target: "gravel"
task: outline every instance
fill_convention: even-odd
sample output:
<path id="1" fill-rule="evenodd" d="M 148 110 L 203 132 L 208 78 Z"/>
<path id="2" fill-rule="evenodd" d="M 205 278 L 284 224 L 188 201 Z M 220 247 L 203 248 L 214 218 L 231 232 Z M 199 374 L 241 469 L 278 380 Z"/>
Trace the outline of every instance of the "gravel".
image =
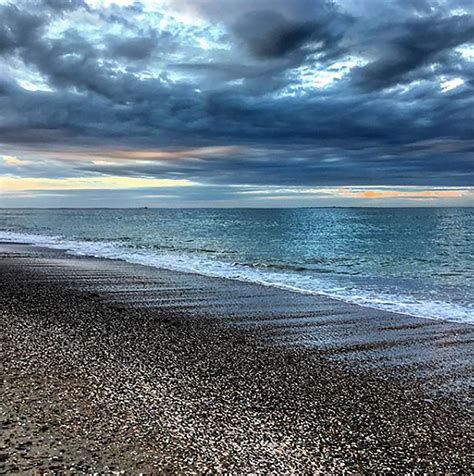
<path id="1" fill-rule="evenodd" d="M 453 398 L 429 395 L 416 379 L 399 379 L 326 360 L 317 350 L 276 345 L 262 341 L 258 333 L 224 325 L 200 312 L 190 318 L 188 313 L 158 305 L 144 309 L 108 301 L 100 290 L 80 289 L 69 284 L 84 271 L 66 262 L 48 266 L 33 254 L 11 253 L 0 258 L 0 305 L 2 386 L 0 392 L 1 411 L 0 470 L 5 474 L 50 473 L 207 474 L 474 474 L 471 456 L 472 422 L 468 409 Z M 212 289 L 202 289 L 202 299 L 211 295 Z"/>

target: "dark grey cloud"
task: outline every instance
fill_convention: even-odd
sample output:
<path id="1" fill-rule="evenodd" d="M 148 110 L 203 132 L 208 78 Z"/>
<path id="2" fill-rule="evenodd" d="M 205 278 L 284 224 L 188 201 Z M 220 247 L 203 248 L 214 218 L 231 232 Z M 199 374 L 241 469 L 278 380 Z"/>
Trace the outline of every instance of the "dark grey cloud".
<path id="1" fill-rule="evenodd" d="M 129 7 L 112 6 L 97 10 L 80 1 L 46 0 L 0 4 L 0 60 L 8 73 L 0 79 L 0 152 L 26 146 L 40 154 L 70 146 L 98 150 L 102 148 L 174 148 L 228 145 L 242 146 L 241 152 L 220 157 L 184 157 L 171 161 L 150 160 L 144 163 L 95 164 L 88 161 L 43 163 L 29 169 L 32 176 L 74 176 L 82 173 L 188 179 L 215 186 L 220 184 L 287 185 L 474 185 L 473 132 L 474 115 L 473 62 L 457 49 L 474 42 L 474 21 L 463 1 L 330 2 L 304 0 L 220 1 L 173 2 L 174 8 L 190 9 L 215 26 L 192 26 L 168 20 L 162 24 L 163 13 L 147 12 L 146 6 L 138 2 Z M 310 79 L 321 71 L 343 70 L 343 64 L 355 58 L 361 63 L 325 88 L 312 87 Z M 439 83 L 457 78 L 465 83 L 445 93 Z M 35 90 L 27 89 L 23 82 L 39 76 L 45 87 Z M 9 173 L 27 174 L 27 164 Z"/>
<path id="2" fill-rule="evenodd" d="M 131 60 L 142 60 L 149 57 L 153 52 L 157 46 L 157 38 L 153 36 L 148 37 L 135 37 L 129 38 L 111 37 L 108 42 L 109 52 L 116 57 L 120 57 Z"/>
<path id="3" fill-rule="evenodd" d="M 312 25 L 308 22 L 290 22 L 281 15 L 272 11 L 257 11 L 248 13 L 238 20 L 232 29 L 234 33 L 250 51 L 254 55 L 259 58 L 273 58 L 282 56 L 302 46 L 311 38 L 313 31 Z"/>
<path id="4" fill-rule="evenodd" d="M 152 28 L 147 28 L 143 30 L 138 30 L 138 35 L 122 37 L 124 36 L 110 35 L 105 40 L 105 44 L 109 58 L 114 58 L 120 61 L 135 61 L 148 60 L 154 55 L 159 56 L 169 54 L 176 51 L 179 47 L 172 33 L 166 31 L 160 32 Z"/>
<path id="5" fill-rule="evenodd" d="M 40 15 L 18 7 L 13 4 L 0 5 L 0 54 L 8 54 L 19 48 L 27 47 L 37 41 L 39 37 L 41 29 L 46 22 L 46 19 Z"/>
<path id="6" fill-rule="evenodd" d="M 177 162 L 171 161 L 157 164 L 152 161 L 140 164 L 114 164 L 107 165 L 85 164 L 78 165 L 78 169 L 88 173 L 97 173 L 122 176 L 179 179 L 184 177 L 198 183 L 239 185 L 243 183 L 258 186 L 278 185 L 283 186 L 302 186 L 373 185 L 387 184 L 394 185 L 449 185 L 468 186 L 474 184 L 474 171 L 472 167 L 472 159 L 466 153 L 474 154 L 474 144 L 463 145 L 443 142 L 434 144 L 416 144 L 395 148 L 382 148 L 375 145 L 359 149 L 347 149 L 342 154 L 339 148 L 283 148 L 264 151 L 246 150 L 237 154 L 218 157 L 185 157 Z M 424 160 L 428 152 L 431 159 L 428 163 Z M 450 161 L 446 160 L 446 151 L 450 151 Z"/>
<path id="7" fill-rule="evenodd" d="M 447 18 L 432 16 L 406 21 L 402 23 L 392 23 L 378 26 L 376 30 L 367 33 L 367 40 L 370 44 L 376 42 L 376 58 L 363 67 L 355 68 L 352 75 L 354 82 L 359 85 L 371 89 L 381 89 L 417 78 L 409 74 L 422 66 L 433 66 L 447 61 L 447 56 L 442 57 L 444 53 L 460 45 L 474 41 L 474 23 L 472 15 L 456 15 Z"/>
<path id="8" fill-rule="evenodd" d="M 198 63 L 177 65 L 190 71 L 205 66 L 212 77 L 222 80 L 241 80 L 248 93 L 258 95 L 276 91 L 292 84 L 291 71 L 307 63 L 313 66 L 317 64 L 324 65 L 344 54 L 342 42 L 354 19 L 351 15 L 342 11 L 334 2 L 323 0 L 262 0 L 257 3 L 246 0 L 231 1 L 227 0 L 216 1 L 198 0 L 191 3 L 179 0 L 173 3 L 174 8 L 181 5 L 184 11 L 203 16 L 207 20 L 222 26 L 227 33 L 221 38 L 227 43 L 230 53 L 228 62 L 214 60 Z M 235 75 L 226 77 L 222 74 L 233 71 Z"/>
<path id="9" fill-rule="evenodd" d="M 293 52 L 304 50 L 305 55 L 317 52 L 325 52 L 335 47 L 343 37 L 344 29 L 350 22 L 349 17 L 341 14 L 334 8 L 330 10 L 327 6 L 324 10 L 320 11 L 318 17 L 306 19 L 291 19 L 274 10 L 257 10 L 245 13 L 233 24 L 231 30 L 239 42 L 254 56 L 261 59 L 273 59 L 286 56 Z"/>
<path id="10" fill-rule="evenodd" d="M 61 11 L 65 11 L 74 10 L 80 8 L 88 9 L 87 5 L 84 0 L 43 0 L 39 2 L 39 7 L 43 6 L 54 10 Z"/>

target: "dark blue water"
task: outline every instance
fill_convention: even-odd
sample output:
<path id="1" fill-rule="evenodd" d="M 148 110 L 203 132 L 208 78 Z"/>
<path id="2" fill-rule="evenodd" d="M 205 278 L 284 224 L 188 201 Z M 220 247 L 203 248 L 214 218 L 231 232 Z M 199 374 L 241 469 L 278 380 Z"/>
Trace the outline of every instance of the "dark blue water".
<path id="1" fill-rule="evenodd" d="M 120 259 L 152 266 L 262 283 L 273 286 L 292 288 L 301 292 L 326 294 L 354 303 L 426 317 L 474 323 L 474 208 L 405 209 L 221 209 L 179 210 L 161 209 L 83 210 L 0 210 L 0 239 L 25 241 L 68 250 L 73 253 Z"/>

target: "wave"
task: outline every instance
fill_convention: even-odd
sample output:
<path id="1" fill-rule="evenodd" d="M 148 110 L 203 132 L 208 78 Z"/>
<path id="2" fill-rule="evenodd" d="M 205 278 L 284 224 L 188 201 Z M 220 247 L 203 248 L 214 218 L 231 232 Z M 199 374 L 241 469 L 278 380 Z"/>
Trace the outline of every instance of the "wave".
<path id="1" fill-rule="evenodd" d="M 48 248 L 63 250 L 74 255 L 120 260 L 132 263 L 163 269 L 248 282 L 292 291 L 305 294 L 324 296 L 362 306 L 419 317 L 474 324 L 474 303 L 460 304 L 438 300 L 419 299 L 408 295 L 386 293 L 382 291 L 365 289 L 353 286 L 343 287 L 326 279 L 322 280 L 304 273 L 298 273 L 296 267 L 288 266 L 287 270 L 276 271 L 270 267 L 257 263 L 250 264 L 225 262 L 197 253 L 159 252 L 147 249 L 136 250 L 115 242 L 75 240 L 58 236 L 0 231 L 0 241 L 27 243 Z"/>

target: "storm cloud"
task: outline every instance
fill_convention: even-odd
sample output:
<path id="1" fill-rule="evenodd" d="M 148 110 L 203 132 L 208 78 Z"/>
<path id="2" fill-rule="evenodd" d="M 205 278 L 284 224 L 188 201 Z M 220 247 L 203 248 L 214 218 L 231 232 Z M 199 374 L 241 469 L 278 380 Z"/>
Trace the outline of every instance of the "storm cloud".
<path id="1" fill-rule="evenodd" d="M 22 0 L 0 4 L 0 155 L 17 157 L 1 165 L 0 173 L 20 177 L 114 176 L 188 180 L 208 186 L 209 193 L 226 186 L 474 186 L 474 21 L 471 3 L 460 0 L 375 1 L 273 0 L 211 0 L 114 3 L 76 0 Z M 223 153 L 192 153 L 212 147 Z M 162 159 L 165 151 L 173 158 Z M 145 160 L 139 153 L 148 150 Z"/>

